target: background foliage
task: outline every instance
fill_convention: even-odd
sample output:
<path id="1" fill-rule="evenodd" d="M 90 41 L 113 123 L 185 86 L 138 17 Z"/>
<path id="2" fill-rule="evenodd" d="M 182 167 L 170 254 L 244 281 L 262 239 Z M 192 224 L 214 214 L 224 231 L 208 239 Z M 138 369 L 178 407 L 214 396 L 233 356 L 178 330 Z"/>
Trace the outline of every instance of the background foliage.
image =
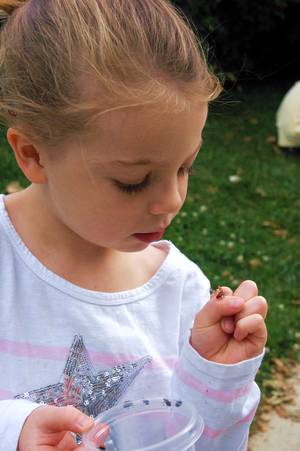
<path id="1" fill-rule="evenodd" d="M 271 79 L 289 79 L 294 80 L 300 78 L 300 54 L 299 50 L 300 44 L 300 0 L 173 0 L 174 4 L 180 8 L 194 24 L 204 42 L 204 46 L 209 48 L 209 56 L 211 63 L 219 68 L 230 79 L 246 80 Z"/>

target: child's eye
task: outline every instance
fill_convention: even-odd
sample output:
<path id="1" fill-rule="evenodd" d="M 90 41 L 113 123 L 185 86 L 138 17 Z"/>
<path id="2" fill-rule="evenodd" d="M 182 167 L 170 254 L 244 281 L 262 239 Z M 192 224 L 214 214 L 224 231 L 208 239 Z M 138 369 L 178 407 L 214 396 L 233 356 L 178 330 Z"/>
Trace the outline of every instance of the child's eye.
<path id="1" fill-rule="evenodd" d="M 149 175 L 146 176 L 146 177 L 141 183 L 137 184 L 125 184 L 116 180 L 114 180 L 114 182 L 120 190 L 128 194 L 132 194 L 137 193 L 141 191 L 148 186 L 149 182 Z"/>
<path id="2" fill-rule="evenodd" d="M 196 174 L 196 172 L 194 167 L 190 166 L 191 167 L 181 167 L 179 170 L 179 174 L 181 175 L 185 175 L 192 176 Z"/>
<path id="3" fill-rule="evenodd" d="M 138 193 L 145 189 L 149 184 L 149 173 L 144 180 L 141 183 L 137 184 L 125 184 L 116 180 L 114 180 L 114 184 L 122 191 L 128 194 L 133 194 Z M 191 175 L 195 175 L 195 171 L 193 167 L 181 167 L 179 170 L 178 174 L 181 175 L 185 176 L 186 175 L 190 176 Z"/>

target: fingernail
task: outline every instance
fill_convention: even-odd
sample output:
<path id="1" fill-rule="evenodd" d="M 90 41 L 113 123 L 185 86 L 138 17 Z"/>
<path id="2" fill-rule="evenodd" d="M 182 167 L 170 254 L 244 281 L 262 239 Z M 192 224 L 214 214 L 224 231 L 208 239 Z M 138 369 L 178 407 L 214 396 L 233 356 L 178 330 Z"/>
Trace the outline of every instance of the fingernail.
<path id="1" fill-rule="evenodd" d="M 81 417 L 77 422 L 77 424 L 79 427 L 84 429 L 87 428 L 91 427 L 93 423 L 93 420 L 89 417 Z"/>
<path id="2" fill-rule="evenodd" d="M 234 338 L 237 340 L 239 340 L 240 336 L 239 332 L 236 330 L 235 330 L 234 334 Z"/>
<path id="3" fill-rule="evenodd" d="M 232 329 L 233 323 L 232 319 L 226 318 L 225 318 L 223 322 L 223 326 L 224 324 L 225 328 L 230 329 Z"/>
<path id="4" fill-rule="evenodd" d="M 98 439 L 103 437 L 103 436 L 107 437 L 109 433 L 109 426 L 104 424 L 102 428 L 95 434 L 95 438 Z"/>
<path id="5" fill-rule="evenodd" d="M 242 306 L 244 303 L 245 302 L 241 299 L 232 299 L 230 300 L 229 301 L 229 305 L 234 308 L 238 308 Z"/>

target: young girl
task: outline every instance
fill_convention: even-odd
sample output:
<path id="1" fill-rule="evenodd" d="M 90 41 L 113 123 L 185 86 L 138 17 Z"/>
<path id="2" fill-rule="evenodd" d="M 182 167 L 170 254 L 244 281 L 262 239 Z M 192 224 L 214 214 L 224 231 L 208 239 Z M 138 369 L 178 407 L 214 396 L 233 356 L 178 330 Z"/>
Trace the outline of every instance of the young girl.
<path id="1" fill-rule="evenodd" d="M 1 90 L 0 113 L 8 128 L 7 136 L 19 166 L 31 184 L 25 191 L 0 198 L 0 358 L 1 362 L 0 383 L 0 451 L 72 450 L 77 446 L 71 433 L 80 433 L 92 427 L 94 421 L 89 417 L 121 401 L 155 397 L 180 399 L 193 402 L 205 422 L 205 430 L 197 445 L 197 450 L 228 451 L 246 450 L 249 427 L 259 401 L 259 389 L 253 380 L 261 362 L 266 338 L 266 302 L 253 281 L 244 281 L 233 293 L 229 287 L 209 298 L 209 282 L 200 269 L 162 236 L 183 205 L 186 196 L 189 172 L 199 150 L 208 104 L 220 91 L 218 81 L 208 70 L 197 40 L 184 18 L 165 0 L 0 0 L 0 8 L 8 14 L 2 24 L 0 64 Z M 91 381 L 89 392 L 81 380 Z"/>

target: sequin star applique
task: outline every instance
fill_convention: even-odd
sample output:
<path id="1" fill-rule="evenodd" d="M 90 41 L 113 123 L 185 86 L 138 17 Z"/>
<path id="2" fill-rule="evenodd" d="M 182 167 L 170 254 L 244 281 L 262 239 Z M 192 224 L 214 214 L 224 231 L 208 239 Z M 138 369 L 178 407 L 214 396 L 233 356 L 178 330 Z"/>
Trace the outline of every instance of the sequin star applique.
<path id="1" fill-rule="evenodd" d="M 61 382 L 21 394 L 15 396 L 15 399 L 26 399 L 41 404 L 60 406 L 72 405 L 88 415 L 94 417 L 115 405 L 123 394 L 146 365 L 153 359 L 149 356 L 142 358 L 137 361 L 118 365 L 103 371 L 95 372 L 82 338 L 80 335 L 76 335 L 71 346 L 65 367 L 62 375 Z"/>

